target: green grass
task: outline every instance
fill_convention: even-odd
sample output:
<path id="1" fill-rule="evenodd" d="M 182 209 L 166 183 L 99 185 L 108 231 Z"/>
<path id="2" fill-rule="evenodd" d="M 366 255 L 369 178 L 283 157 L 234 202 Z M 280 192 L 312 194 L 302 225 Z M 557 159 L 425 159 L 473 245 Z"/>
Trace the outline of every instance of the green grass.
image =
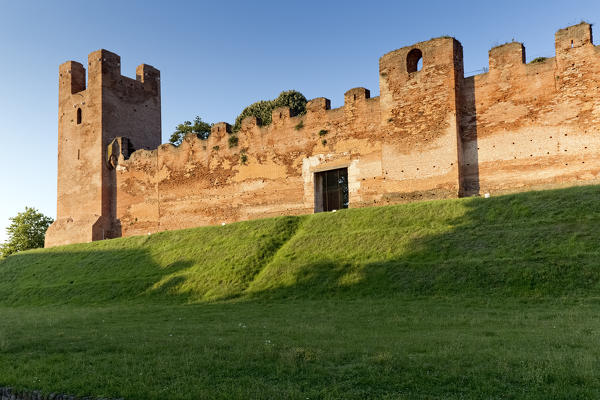
<path id="1" fill-rule="evenodd" d="M 0 261 L 0 385 L 54 392 L 135 399 L 257 398 L 324 399 L 423 399 L 600 398 L 600 251 L 600 186 L 591 186 L 497 197 L 450 200 L 269 219 L 24 252 Z"/>

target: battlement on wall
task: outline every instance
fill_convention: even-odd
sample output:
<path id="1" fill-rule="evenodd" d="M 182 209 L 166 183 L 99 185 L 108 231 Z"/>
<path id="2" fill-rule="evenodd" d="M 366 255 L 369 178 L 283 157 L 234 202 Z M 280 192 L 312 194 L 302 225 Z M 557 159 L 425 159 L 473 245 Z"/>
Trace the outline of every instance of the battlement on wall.
<path id="1" fill-rule="evenodd" d="M 453 37 L 443 36 L 400 48 L 387 53 L 380 58 L 380 77 L 385 79 L 394 74 L 402 76 L 402 85 L 410 86 L 418 73 L 428 69 L 436 69 L 444 65 L 452 64 L 458 74 L 462 74 L 462 45 Z M 268 135 L 270 131 L 279 129 L 290 124 L 294 125 L 306 118 L 316 115 L 325 116 L 324 112 L 329 112 L 334 116 L 367 100 L 379 102 L 379 97 L 370 98 L 370 91 L 365 88 L 353 88 L 344 93 L 344 105 L 333 110 L 329 99 L 321 97 L 310 100 L 306 106 L 307 116 L 291 116 L 290 110 L 284 107 L 272 111 L 272 124 L 262 125 L 260 120 L 254 117 L 247 117 L 242 123 L 242 129 L 234 134 L 240 139 L 246 132 L 257 129 L 264 135 Z M 489 73 L 479 74 L 478 77 L 492 75 L 498 71 L 522 69 L 525 73 L 530 70 L 535 71 L 545 68 L 555 58 L 548 58 L 532 64 L 526 64 L 526 48 L 522 42 L 509 42 L 492 48 L 489 52 Z M 556 54 L 561 55 L 583 46 L 593 45 L 592 38 L 592 29 L 590 24 L 583 22 L 577 25 L 558 30 L 555 35 Z M 209 139 L 201 140 L 202 148 L 208 151 L 216 149 L 229 151 L 228 134 L 233 134 L 230 123 L 224 122 L 214 123 Z M 109 65 L 116 70 L 120 63 L 113 57 L 108 57 Z M 417 64 L 421 59 L 422 69 L 417 70 Z M 379 86 L 387 86 L 386 82 L 381 82 Z M 448 49 L 453 49 L 453 54 L 448 53 Z"/>
<path id="2" fill-rule="evenodd" d="M 593 45 L 591 25 L 584 23 L 560 30 L 555 34 L 556 56 L 527 64 L 525 45 L 516 41 L 489 49 L 489 72 L 464 78 L 462 44 L 452 37 L 440 37 L 400 48 L 383 55 L 379 61 L 379 96 L 373 98 L 369 89 L 357 86 L 344 92 L 344 105 L 331 109 L 331 101 L 323 96 L 309 100 L 302 115 L 293 115 L 288 107 L 272 109 L 270 125 L 263 125 L 257 117 L 246 117 L 236 133 L 228 122 L 215 123 L 207 140 L 189 133 L 180 145 L 160 144 L 160 72 L 144 63 L 136 69 L 136 80 L 120 75 L 120 57 L 104 50 L 89 54 L 87 84 L 83 65 L 72 61 L 61 65 L 61 93 L 65 94 L 59 108 L 59 183 L 62 176 L 67 189 L 58 202 L 68 204 L 51 233 L 57 239 L 48 243 L 72 241 L 67 230 L 96 239 L 108 231 L 123 236 L 254 218 L 324 211 L 325 174 L 337 171 L 337 182 L 347 182 L 347 207 L 357 207 L 512 190 L 600 180 L 600 51 Z M 76 216 L 71 223 L 65 210 L 100 209 L 95 202 L 99 196 L 102 202 L 101 212 Z M 91 180 L 84 173 L 97 168 L 102 171 Z M 102 191 L 83 190 L 93 180 Z M 87 117 L 79 125 L 79 107 Z M 71 189 L 77 180 L 79 190 Z"/>
<path id="3" fill-rule="evenodd" d="M 489 72 L 493 74 L 495 71 L 510 70 L 521 70 L 525 73 L 530 69 L 537 69 L 544 65 L 551 63 L 555 63 L 560 66 L 563 60 L 570 58 L 575 55 L 582 57 L 588 56 L 593 52 L 600 55 L 600 51 L 593 45 L 592 25 L 586 22 L 582 22 L 579 24 L 558 30 L 555 34 L 555 55 L 552 57 L 540 57 L 533 62 L 528 64 L 526 61 L 526 49 L 523 43 L 516 41 L 510 42 L 493 47 L 489 52 Z"/>
<path id="4" fill-rule="evenodd" d="M 160 92 L 160 71 L 148 64 L 140 64 L 136 69 L 136 78 L 134 79 L 121 75 L 121 60 L 119 55 L 103 49 L 101 49 L 88 54 L 88 72 L 87 85 L 86 82 L 86 69 L 81 63 L 74 61 L 67 61 L 59 66 L 59 89 L 66 94 L 76 94 L 84 91 L 89 87 L 96 85 L 105 85 L 103 86 L 117 85 L 125 87 L 129 90 L 133 90 L 150 92 L 155 94 Z"/>
<path id="5" fill-rule="evenodd" d="M 403 88 L 410 89 L 414 87 L 421 90 L 428 86 L 433 90 L 439 90 L 440 81 L 430 78 L 445 66 L 451 69 L 442 73 L 443 78 L 453 77 L 457 85 L 470 86 L 469 82 L 460 83 L 463 74 L 462 55 L 462 46 L 459 41 L 452 37 L 444 36 L 406 46 L 387 53 L 380 58 L 380 88 L 384 98 L 383 105 L 383 113 L 380 108 L 381 102 L 379 97 L 371 98 L 369 90 L 361 87 L 350 89 L 344 93 L 344 105 L 333 110 L 329 99 L 321 97 L 310 100 L 306 106 L 306 114 L 299 116 L 292 116 L 288 107 L 281 107 L 272 111 L 272 124 L 264 125 L 255 117 L 248 117 L 243 120 L 240 131 L 234 133 L 227 122 L 214 123 L 208 139 L 200 139 L 191 134 L 178 149 L 167 143 L 160 148 L 174 154 L 187 152 L 190 144 L 195 148 L 210 154 L 205 160 L 220 156 L 229 157 L 247 149 L 250 145 L 268 141 L 269 136 L 283 130 L 289 130 L 293 133 L 287 136 L 301 141 L 314 140 L 315 133 L 294 127 L 307 120 L 322 122 L 323 130 L 333 121 L 351 117 L 356 111 L 365 113 L 372 112 L 381 114 L 381 125 L 393 131 L 396 119 L 386 108 L 390 79 Z M 554 58 L 544 59 L 532 64 L 526 64 L 526 48 L 521 42 L 511 42 L 491 48 L 489 54 L 489 73 L 475 75 L 476 79 L 505 79 L 513 75 L 495 76 L 500 72 L 512 71 L 512 74 L 536 74 L 545 70 L 549 71 Z M 576 52 L 578 48 L 593 48 L 591 25 L 583 22 L 577 25 L 558 30 L 555 35 L 556 53 L 560 57 L 567 53 Z M 108 57 L 112 69 L 116 69 L 120 63 L 117 59 Z M 412 93 L 404 92 L 408 102 L 419 100 Z M 343 140 L 345 132 L 335 139 Z M 418 68 L 419 60 L 423 65 Z M 234 136 L 236 140 L 230 140 Z"/>
<path id="6" fill-rule="evenodd" d="M 161 152 L 168 152 L 185 158 L 190 148 L 206 154 L 204 160 L 207 164 L 210 158 L 228 157 L 235 156 L 249 148 L 286 147 L 285 143 L 279 141 L 292 140 L 298 142 L 308 142 L 321 143 L 323 139 L 318 132 L 331 130 L 331 125 L 339 125 L 354 112 L 377 115 L 379 103 L 379 97 L 371 98 L 369 90 L 361 87 L 351 89 L 344 94 L 345 104 L 339 108 L 331 109 L 331 103 L 329 99 L 321 97 L 307 101 L 306 112 L 301 115 L 292 116 L 289 107 L 278 107 L 272 111 L 272 123 L 263 126 L 257 117 L 250 116 L 243 119 L 239 131 L 233 132 L 232 125 L 226 122 L 216 122 L 211 127 L 211 132 L 206 140 L 193 133 L 187 134 L 180 145 L 176 146 L 170 143 L 165 143 L 154 149 L 141 149 L 121 158 L 121 163 L 132 157 L 150 157 Z M 341 140 L 345 137 L 350 137 L 354 133 L 350 130 L 341 132 L 333 137 L 329 135 L 328 140 Z M 284 131 L 286 136 L 281 137 Z M 319 128 L 313 128 L 316 124 Z"/>

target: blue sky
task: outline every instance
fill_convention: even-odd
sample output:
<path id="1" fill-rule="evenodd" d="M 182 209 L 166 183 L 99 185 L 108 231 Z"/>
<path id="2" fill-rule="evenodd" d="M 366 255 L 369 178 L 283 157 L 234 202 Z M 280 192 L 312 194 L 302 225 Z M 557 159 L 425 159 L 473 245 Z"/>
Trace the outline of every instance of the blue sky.
<path id="1" fill-rule="evenodd" d="M 409 1 L 227 1 L 90 1 L 72 2 L 0 0 L 0 141 L 2 145 L 0 208 L 0 241 L 4 240 L 8 218 L 30 205 L 55 218 L 56 200 L 56 176 L 58 65 L 67 60 L 86 61 L 88 53 L 103 48 L 121 55 L 123 75 L 134 77 L 137 64 L 148 63 L 161 70 L 163 143 L 178 123 L 198 115 L 208 122 L 226 121 L 231 123 L 245 106 L 257 100 L 275 98 L 281 90 L 293 89 L 301 91 L 308 99 L 322 96 L 331 99 L 333 108 L 343 105 L 343 93 L 351 87 L 363 86 L 371 90 L 371 96 L 378 96 L 378 58 L 391 50 L 442 35 L 454 36 L 463 44 L 466 73 L 488 67 L 487 53 L 490 47 L 513 40 L 525 42 L 528 59 L 554 55 L 554 34 L 557 29 L 583 21 L 600 22 L 600 1 Z"/>

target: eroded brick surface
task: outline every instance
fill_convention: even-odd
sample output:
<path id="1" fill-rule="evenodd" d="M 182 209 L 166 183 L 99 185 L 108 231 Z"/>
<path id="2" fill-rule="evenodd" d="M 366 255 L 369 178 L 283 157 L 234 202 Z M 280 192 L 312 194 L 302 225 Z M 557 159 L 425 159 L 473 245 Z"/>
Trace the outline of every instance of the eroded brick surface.
<path id="1" fill-rule="evenodd" d="M 160 143 L 160 91 L 159 72 L 150 66 L 138 66 L 137 81 L 120 76 L 118 56 L 105 51 L 91 53 L 87 90 L 83 67 L 73 61 L 60 66 L 58 218 L 47 234 L 47 246 L 205 225 L 264 217 L 312 213 L 315 208 L 314 173 L 329 169 L 348 167 L 349 207 L 359 207 L 483 193 L 496 193 L 597 182 L 600 170 L 600 50 L 592 44 L 591 27 L 584 23 L 556 32 L 556 57 L 525 65 L 525 47 L 519 43 L 509 43 L 490 50 L 490 70 L 485 74 L 464 78 L 462 46 L 455 38 L 437 38 L 390 52 L 380 58 L 380 97 L 371 98 L 367 88 L 353 88 L 344 94 L 345 106 L 331 110 L 329 100 L 320 97 L 309 102 L 306 115 L 292 116 L 285 107 L 273 111 L 273 124 L 262 127 L 255 118 L 244 119 L 240 133 L 233 134 L 227 123 L 215 123 L 208 141 L 189 135 L 179 147 Z M 415 72 L 415 54 L 422 56 L 423 68 Z M 78 106 L 83 110 L 83 124 L 76 124 Z M 232 134 L 238 138 L 237 146 L 230 147 Z"/>

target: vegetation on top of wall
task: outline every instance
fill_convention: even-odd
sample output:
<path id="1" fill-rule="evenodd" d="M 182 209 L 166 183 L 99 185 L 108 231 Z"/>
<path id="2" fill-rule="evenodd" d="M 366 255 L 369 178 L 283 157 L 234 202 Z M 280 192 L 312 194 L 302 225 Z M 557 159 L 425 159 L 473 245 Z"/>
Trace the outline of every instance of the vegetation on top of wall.
<path id="1" fill-rule="evenodd" d="M 544 62 L 549 58 L 546 57 L 537 57 L 530 61 L 529 64 L 543 63 Z"/>
<path id="2" fill-rule="evenodd" d="M 294 90 L 282 91 L 277 98 L 273 100 L 262 100 L 254 103 L 246 107 L 236 119 L 233 128 L 233 132 L 237 132 L 241 129 L 242 119 L 252 116 L 257 117 L 260 125 L 269 125 L 272 121 L 272 116 L 271 114 L 274 109 L 280 107 L 289 107 L 292 116 L 301 115 L 305 113 L 307 100 L 303 94 Z"/>
<path id="3" fill-rule="evenodd" d="M 201 120 L 200 116 L 196 116 L 193 122 L 189 121 L 186 121 L 181 124 L 177 125 L 175 132 L 174 131 L 169 139 L 169 142 L 176 146 L 180 145 L 187 134 L 195 134 L 201 139 L 205 140 L 210 136 L 212 124 L 207 123 Z"/>

